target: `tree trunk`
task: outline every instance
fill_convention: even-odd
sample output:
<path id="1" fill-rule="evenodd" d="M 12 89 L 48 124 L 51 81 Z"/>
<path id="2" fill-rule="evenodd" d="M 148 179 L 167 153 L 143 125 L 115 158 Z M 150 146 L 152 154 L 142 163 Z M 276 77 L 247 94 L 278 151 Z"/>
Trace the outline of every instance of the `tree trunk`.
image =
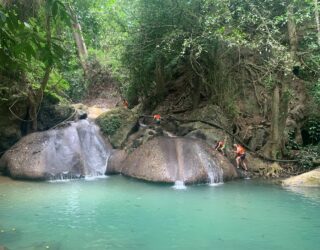
<path id="1" fill-rule="evenodd" d="M 286 150 L 285 146 L 286 138 L 285 134 L 286 122 L 288 114 L 289 104 L 289 93 L 291 82 L 294 81 L 294 76 L 291 71 L 298 60 L 297 55 L 298 41 L 296 29 L 296 24 L 294 18 L 294 8 L 293 4 L 290 4 L 287 9 L 288 18 L 287 23 L 288 34 L 290 46 L 290 57 L 285 63 L 283 71 L 284 76 L 281 76 L 281 83 L 275 85 L 273 92 L 272 108 L 271 123 L 271 133 L 269 142 L 264 146 L 263 150 L 265 155 L 271 158 L 275 159 L 286 154 Z"/>
<path id="2" fill-rule="evenodd" d="M 270 138 L 267 143 L 264 147 L 263 150 L 265 155 L 270 158 L 276 159 L 279 152 L 280 152 L 279 147 L 280 149 L 280 137 L 279 128 L 280 112 L 279 108 L 280 104 L 280 88 L 278 84 L 277 83 L 274 87 L 273 92 L 272 105 L 271 109 L 272 113 L 271 118 L 271 131 Z"/>
<path id="3" fill-rule="evenodd" d="M 296 24 L 294 18 L 294 8 L 293 4 L 290 4 L 288 7 L 287 11 L 288 17 L 287 25 L 289 41 L 290 45 L 291 59 L 293 61 L 297 61 L 297 55 L 298 41 L 296 28 Z"/>
<path id="4" fill-rule="evenodd" d="M 317 31 L 318 43 L 320 47 L 320 22 L 319 13 L 318 4 L 318 0 L 314 0 L 315 14 L 316 23 L 317 27 Z"/>
<path id="5" fill-rule="evenodd" d="M 86 46 L 82 33 L 81 26 L 79 22 L 76 14 L 70 4 L 69 6 L 68 6 L 72 21 L 72 28 L 74 39 L 76 44 L 78 57 L 81 65 L 83 69 L 85 75 L 87 75 L 88 71 L 87 60 L 88 54 Z"/>

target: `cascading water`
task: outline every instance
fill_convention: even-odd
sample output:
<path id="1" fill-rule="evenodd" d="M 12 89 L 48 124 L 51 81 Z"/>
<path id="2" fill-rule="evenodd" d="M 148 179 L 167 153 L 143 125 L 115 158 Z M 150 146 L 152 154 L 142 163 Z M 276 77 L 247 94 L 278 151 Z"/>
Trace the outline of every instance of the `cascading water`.
<path id="1" fill-rule="evenodd" d="M 175 143 L 177 159 L 178 166 L 177 169 L 177 181 L 175 181 L 175 185 L 172 187 L 175 189 L 186 189 L 186 187 L 184 184 L 184 166 L 183 151 L 182 145 L 180 140 L 176 140 Z"/>
<path id="2" fill-rule="evenodd" d="M 183 181 L 178 181 L 180 180 L 176 181 L 173 187 L 174 189 L 181 190 L 186 189 L 186 187 Z"/>
<path id="3" fill-rule="evenodd" d="M 220 167 L 218 165 L 215 161 L 211 160 L 210 160 L 204 155 L 202 155 L 203 153 L 201 149 L 197 146 L 196 150 L 197 150 L 199 157 L 200 155 L 199 159 L 201 160 L 205 167 L 206 168 L 209 180 L 209 184 L 213 186 L 218 185 L 223 183 L 223 169 Z"/>
<path id="4" fill-rule="evenodd" d="M 213 161 L 209 162 L 208 160 L 207 170 L 208 168 L 208 176 L 210 181 L 210 185 L 213 186 L 215 186 L 223 183 L 223 169 L 218 166 L 217 166 L 216 162 Z"/>
<path id="5" fill-rule="evenodd" d="M 69 179 L 83 177 L 91 177 L 104 176 L 107 165 L 107 161 L 110 155 L 111 146 L 106 143 L 100 134 L 99 129 L 94 123 L 87 120 L 79 120 L 81 121 L 71 123 L 68 127 L 50 131 L 50 138 L 46 143 L 48 144 L 46 148 L 45 157 L 45 163 L 48 169 L 51 169 L 50 175 L 49 179 Z"/>

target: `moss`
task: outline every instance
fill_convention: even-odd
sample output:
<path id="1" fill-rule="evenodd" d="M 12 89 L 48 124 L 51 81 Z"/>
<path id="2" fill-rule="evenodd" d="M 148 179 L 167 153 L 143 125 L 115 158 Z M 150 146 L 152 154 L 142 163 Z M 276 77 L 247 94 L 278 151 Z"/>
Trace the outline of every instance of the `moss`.
<path id="1" fill-rule="evenodd" d="M 114 148 L 121 148 L 124 144 L 129 135 L 135 127 L 139 116 L 131 110 L 122 108 L 116 108 L 106 112 L 100 115 L 96 120 L 97 123 L 101 130 L 102 130 L 103 134 L 107 136 L 109 141 Z"/>
<path id="2" fill-rule="evenodd" d="M 103 133 L 107 135 L 114 135 L 121 125 L 121 117 L 118 115 L 111 115 L 109 116 L 105 116 L 98 119 L 98 121 L 97 121 Z"/>

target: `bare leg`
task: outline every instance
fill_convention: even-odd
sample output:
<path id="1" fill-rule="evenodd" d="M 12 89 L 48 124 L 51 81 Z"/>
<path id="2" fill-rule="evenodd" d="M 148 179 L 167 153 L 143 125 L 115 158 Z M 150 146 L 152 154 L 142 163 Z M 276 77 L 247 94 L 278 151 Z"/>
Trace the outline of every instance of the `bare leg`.
<path id="1" fill-rule="evenodd" d="M 245 162 L 243 161 L 245 160 L 241 160 L 243 166 L 246 172 L 248 170 Z"/>
<path id="2" fill-rule="evenodd" d="M 239 168 L 240 161 L 240 157 L 238 157 L 240 156 L 236 157 L 237 168 Z"/>

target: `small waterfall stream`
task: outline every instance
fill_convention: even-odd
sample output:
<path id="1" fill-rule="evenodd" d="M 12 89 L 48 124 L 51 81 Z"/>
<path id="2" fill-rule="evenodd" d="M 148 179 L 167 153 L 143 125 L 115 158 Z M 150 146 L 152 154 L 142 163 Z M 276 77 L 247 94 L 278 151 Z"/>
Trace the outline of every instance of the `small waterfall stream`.
<path id="1" fill-rule="evenodd" d="M 107 161 L 110 155 L 111 146 L 106 143 L 100 134 L 99 128 L 94 123 L 87 120 L 81 120 L 77 122 L 73 122 L 67 127 L 50 131 L 50 137 L 47 144 L 45 155 L 45 163 L 51 171 L 50 174 L 50 179 L 70 179 L 83 177 L 88 178 L 93 177 L 104 176 L 106 169 Z"/>
<path id="2" fill-rule="evenodd" d="M 223 169 L 219 167 L 217 163 L 216 162 L 212 160 L 213 161 L 208 160 L 208 158 L 204 156 L 202 156 L 203 153 L 199 147 L 195 148 L 198 152 L 199 158 L 200 160 L 207 170 L 209 180 L 209 184 L 212 186 L 215 186 L 223 183 Z"/>
<path id="3" fill-rule="evenodd" d="M 176 140 L 175 145 L 176 149 L 177 161 L 178 165 L 177 172 L 177 181 L 176 181 L 174 186 L 172 187 L 175 189 L 186 189 L 186 187 L 184 184 L 184 164 L 185 164 L 183 156 L 183 150 L 182 143 L 178 140 Z"/>

